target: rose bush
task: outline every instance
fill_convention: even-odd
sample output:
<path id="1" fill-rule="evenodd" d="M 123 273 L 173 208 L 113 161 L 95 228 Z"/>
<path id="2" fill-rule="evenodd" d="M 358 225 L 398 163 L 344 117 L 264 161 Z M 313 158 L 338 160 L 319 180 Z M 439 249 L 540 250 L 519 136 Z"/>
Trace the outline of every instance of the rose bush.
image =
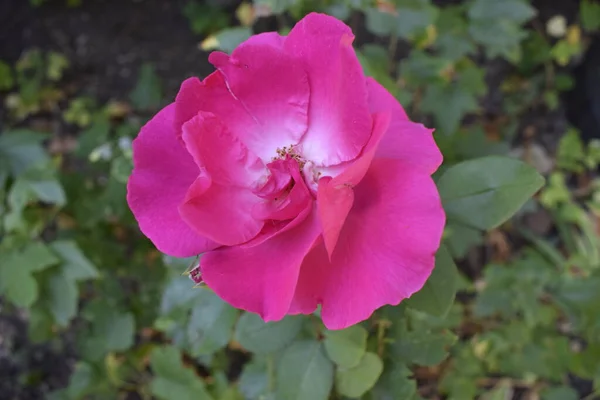
<path id="1" fill-rule="evenodd" d="M 260 314 L 265 321 L 279 320 L 287 314 L 312 313 L 321 304 L 321 316 L 328 329 L 341 329 L 368 318 L 375 309 L 387 304 L 396 304 L 421 289 L 434 268 L 434 259 L 446 221 L 440 198 L 431 176 L 443 160 L 430 129 L 410 121 L 398 101 L 373 79 L 365 77 L 352 46 L 353 36 L 350 28 L 334 18 L 320 14 L 310 14 L 300 21 L 286 37 L 273 33 L 257 34 L 236 48 L 230 55 L 214 51 L 208 60 L 218 69 L 202 81 L 192 77 L 184 82 L 175 100 L 147 123 L 133 143 L 134 169 L 128 184 L 128 202 L 143 233 L 165 254 L 184 257 L 205 253 L 192 278 L 202 281 L 233 306 Z"/>

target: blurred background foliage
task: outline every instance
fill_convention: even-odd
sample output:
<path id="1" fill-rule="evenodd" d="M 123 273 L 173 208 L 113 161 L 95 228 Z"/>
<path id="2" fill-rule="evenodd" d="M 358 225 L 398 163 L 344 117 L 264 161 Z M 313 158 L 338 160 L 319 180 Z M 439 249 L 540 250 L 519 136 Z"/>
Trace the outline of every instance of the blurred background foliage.
<path id="1" fill-rule="evenodd" d="M 182 1 L 10 0 L 0 6 L 0 358 L 0 399 L 314 400 L 360 398 L 367 400 L 468 399 L 536 399 L 551 400 L 600 399 L 600 183 L 596 177 L 600 160 L 600 1 L 456 0 L 186 0 Z M 196 289 L 184 274 L 192 261 L 161 256 L 139 232 L 125 201 L 126 184 L 131 168 L 131 142 L 142 124 L 160 107 L 171 101 L 183 78 L 210 74 L 207 53 L 215 49 L 229 51 L 252 34 L 272 29 L 286 34 L 295 22 L 312 10 L 328 13 L 346 21 L 356 33 L 355 47 L 366 73 L 374 77 L 399 99 L 412 118 L 436 128 L 436 138 L 446 158 L 441 172 L 460 162 L 484 156 L 506 155 L 526 161 L 547 177 L 547 185 L 510 220 L 497 227 L 498 215 L 471 222 L 448 203 L 449 221 L 434 275 L 422 292 L 397 307 L 383 307 L 369 321 L 342 331 L 326 331 L 317 316 L 293 317 L 265 325 L 258 317 L 232 309 L 207 289 Z M 470 168 L 489 168 L 488 173 L 526 180 L 517 169 L 493 170 L 493 157 L 489 164 L 463 164 Z M 457 172 L 439 184 L 454 187 L 462 175 Z M 508 186 L 501 188 L 505 198 L 515 195 Z"/>

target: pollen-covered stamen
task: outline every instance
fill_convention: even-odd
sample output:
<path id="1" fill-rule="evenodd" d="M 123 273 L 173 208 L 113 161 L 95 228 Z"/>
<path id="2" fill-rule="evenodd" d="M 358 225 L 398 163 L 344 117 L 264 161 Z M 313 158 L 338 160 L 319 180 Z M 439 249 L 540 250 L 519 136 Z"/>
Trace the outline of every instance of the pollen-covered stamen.
<path id="1" fill-rule="evenodd" d="M 298 153 L 296 148 L 293 144 L 289 146 L 285 146 L 276 149 L 277 156 L 273 157 L 272 161 L 279 159 L 283 160 L 289 157 L 295 160 L 298 164 L 301 171 L 306 163 L 306 160 Z"/>

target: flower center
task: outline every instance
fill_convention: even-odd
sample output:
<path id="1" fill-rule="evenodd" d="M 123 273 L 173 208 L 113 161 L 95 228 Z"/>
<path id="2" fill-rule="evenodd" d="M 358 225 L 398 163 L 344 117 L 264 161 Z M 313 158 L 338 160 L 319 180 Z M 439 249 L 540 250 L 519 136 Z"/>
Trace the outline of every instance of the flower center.
<path id="1" fill-rule="evenodd" d="M 297 162 L 301 172 L 302 171 L 307 162 L 297 151 L 294 145 L 286 146 L 276 149 L 277 156 L 273 157 L 272 162 L 278 159 L 283 160 L 288 156 L 293 159 Z"/>

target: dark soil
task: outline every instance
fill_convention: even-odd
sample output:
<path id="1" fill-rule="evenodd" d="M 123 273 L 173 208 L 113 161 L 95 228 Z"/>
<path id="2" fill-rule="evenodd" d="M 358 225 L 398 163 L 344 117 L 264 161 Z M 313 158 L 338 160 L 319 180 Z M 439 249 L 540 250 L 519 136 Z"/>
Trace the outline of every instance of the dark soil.
<path id="1" fill-rule="evenodd" d="M 46 398 L 47 393 L 68 385 L 70 375 L 75 362 L 75 353 L 70 338 L 57 338 L 56 343 L 35 344 L 30 342 L 27 335 L 27 325 L 25 317 L 12 312 L 10 316 L 4 314 L 0 302 L 0 400 L 37 400 Z"/>
<path id="2" fill-rule="evenodd" d="M 174 97 L 182 80 L 191 76 L 204 76 L 213 70 L 207 60 L 207 54 L 197 48 L 200 40 L 191 33 L 188 22 L 181 12 L 184 2 L 180 0 L 85 0 L 80 7 L 66 8 L 64 0 L 52 0 L 38 8 L 30 7 L 27 0 L 0 0 L 0 58 L 10 62 L 18 59 L 22 51 L 37 47 L 47 50 L 55 50 L 65 55 L 71 63 L 70 74 L 76 85 L 100 100 L 112 98 L 125 98 L 135 84 L 136 74 L 141 64 L 151 62 L 164 83 L 167 96 Z"/>

